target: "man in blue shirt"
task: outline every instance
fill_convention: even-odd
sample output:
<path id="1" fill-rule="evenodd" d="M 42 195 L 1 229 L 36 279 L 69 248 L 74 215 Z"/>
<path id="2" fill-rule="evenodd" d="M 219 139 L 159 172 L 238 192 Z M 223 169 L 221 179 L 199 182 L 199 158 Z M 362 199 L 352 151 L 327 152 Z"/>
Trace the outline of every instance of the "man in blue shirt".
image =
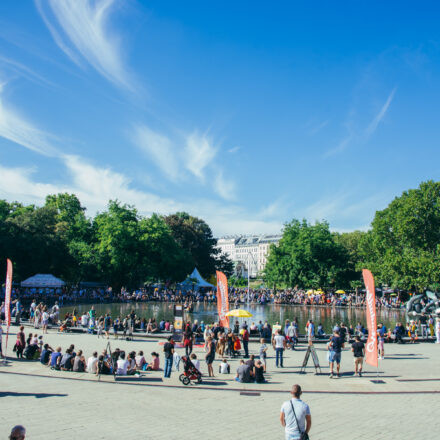
<path id="1" fill-rule="evenodd" d="M 337 376 L 340 377 L 340 368 L 341 356 L 342 348 L 344 348 L 344 342 L 340 334 L 339 330 L 335 330 L 329 344 L 330 356 L 329 354 L 330 368 L 330 378 L 334 377 L 334 364 L 336 361 L 337 367 Z"/>

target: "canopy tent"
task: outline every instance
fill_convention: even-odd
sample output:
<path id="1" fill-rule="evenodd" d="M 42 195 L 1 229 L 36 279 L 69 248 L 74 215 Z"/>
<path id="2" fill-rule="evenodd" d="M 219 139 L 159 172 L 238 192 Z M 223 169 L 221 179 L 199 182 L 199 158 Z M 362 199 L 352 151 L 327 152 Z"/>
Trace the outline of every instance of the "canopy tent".
<path id="1" fill-rule="evenodd" d="M 38 287 L 58 288 L 64 286 L 65 282 L 58 278 L 50 274 L 37 274 L 21 282 L 21 287 L 35 287 L 40 288 Z"/>
<path id="2" fill-rule="evenodd" d="M 186 280 L 181 283 L 180 282 L 181 287 L 192 288 L 196 289 L 205 288 L 214 288 L 215 286 L 211 284 L 204 280 L 197 269 L 198 268 L 195 268 L 192 273 L 188 276 Z"/>

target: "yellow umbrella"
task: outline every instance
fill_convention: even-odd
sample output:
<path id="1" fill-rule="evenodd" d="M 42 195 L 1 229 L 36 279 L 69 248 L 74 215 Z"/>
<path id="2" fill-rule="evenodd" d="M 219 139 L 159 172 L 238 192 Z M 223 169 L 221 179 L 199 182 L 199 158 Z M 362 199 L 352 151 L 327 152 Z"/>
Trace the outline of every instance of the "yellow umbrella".
<path id="1" fill-rule="evenodd" d="M 324 294 L 324 291 L 321 289 L 320 289 L 315 292 L 318 294 Z"/>
<path id="2" fill-rule="evenodd" d="M 225 314 L 227 315 L 225 316 L 241 318 L 246 318 L 254 316 L 249 312 L 245 310 L 241 309 L 233 309 L 235 310 L 231 310 Z"/>
<path id="3" fill-rule="evenodd" d="M 334 293 L 341 294 L 345 294 L 345 291 L 340 289 L 341 290 L 338 290 Z"/>
<path id="4" fill-rule="evenodd" d="M 312 295 L 315 294 L 315 291 L 312 289 L 311 289 L 306 292 L 308 295 Z"/>

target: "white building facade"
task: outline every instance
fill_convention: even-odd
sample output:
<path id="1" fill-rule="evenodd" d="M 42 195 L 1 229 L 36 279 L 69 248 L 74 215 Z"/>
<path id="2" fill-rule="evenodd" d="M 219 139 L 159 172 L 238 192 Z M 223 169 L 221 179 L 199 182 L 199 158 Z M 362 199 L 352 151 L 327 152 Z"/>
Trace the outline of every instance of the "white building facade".
<path id="1" fill-rule="evenodd" d="M 256 277 L 262 273 L 265 267 L 271 244 L 277 244 L 281 238 L 281 235 L 254 235 L 250 236 L 230 236 L 222 237 L 217 240 L 217 247 L 235 263 L 235 272 L 237 276 L 247 277 L 248 266 L 250 277 Z"/>

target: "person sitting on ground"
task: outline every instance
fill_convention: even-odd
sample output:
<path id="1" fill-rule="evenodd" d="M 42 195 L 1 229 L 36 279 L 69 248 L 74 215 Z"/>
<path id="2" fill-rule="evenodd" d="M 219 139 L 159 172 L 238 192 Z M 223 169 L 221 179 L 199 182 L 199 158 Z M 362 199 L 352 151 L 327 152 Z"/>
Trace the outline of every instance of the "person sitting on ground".
<path id="1" fill-rule="evenodd" d="M 66 371 L 72 371 L 73 365 L 73 361 L 74 357 L 71 348 L 68 348 L 65 353 L 62 357 L 60 364 L 60 366 L 61 370 Z"/>
<path id="2" fill-rule="evenodd" d="M 119 355 L 119 359 L 117 361 L 117 369 L 116 374 L 119 375 L 127 375 L 128 370 L 130 362 L 126 359 L 125 351 L 121 351 Z"/>
<path id="3" fill-rule="evenodd" d="M 158 371 L 159 369 L 160 362 L 159 358 L 159 354 L 156 352 L 151 352 L 152 360 L 150 363 L 144 365 L 143 370 L 146 371 Z"/>
<path id="4" fill-rule="evenodd" d="M 88 358 L 87 362 L 87 366 L 86 368 L 87 372 L 92 374 L 96 374 L 97 370 L 98 358 L 98 353 L 95 351 L 92 356 Z"/>
<path id="5" fill-rule="evenodd" d="M 222 374 L 230 374 L 230 366 L 225 358 L 223 358 L 219 366 L 219 373 Z"/>
<path id="6" fill-rule="evenodd" d="M 127 358 L 127 360 L 129 363 L 127 371 L 127 374 L 130 375 L 135 374 L 136 370 L 137 370 L 136 365 L 136 360 L 135 362 L 136 355 L 135 351 L 131 351 L 133 352 L 130 352 Z"/>
<path id="7" fill-rule="evenodd" d="M 264 377 L 264 367 L 261 361 L 257 360 L 255 364 L 254 370 L 254 374 L 255 382 L 258 383 L 265 383 L 266 381 Z"/>
<path id="8" fill-rule="evenodd" d="M 137 356 L 135 358 L 136 363 L 136 367 L 140 370 L 143 369 L 143 368 L 146 363 L 146 362 L 143 351 L 139 351 Z"/>
<path id="9" fill-rule="evenodd" d="M 82 349 L 81 351 L 80 349 L 74 359 L 73 364 L 73 371 L 76 372 L 85 372 L 86 363 L 85 358 L 83 355 Z"/>
<path id="10" fill-rule="evenodd" d="M 104 355 L 100 355 L 98 361 L 97 366 L 96 375 L 107 375 L 111 374 L 111 369 L 108 363 L 105 359 Z"/>
<path id="11" fill-rule="evenodd" d="M 51 354 L 50 361 L 50 367 L 54 369 L 60 369 L 60 364 L 62 357 L 61 351 L 61 347 L 57 347 L 56 351 Z"/>
<path id="12" fill-rule="evenodd" d="M 239 367 L 237 369 L 237 374 L 235 380 L 242 383 L 250 383 L 251 381 L 251 377 L 250 366 L 246 364 L 245 363 L 243 359 L 242 360 L 241 358 Z"/>
<path id="13" fill-rule="evenodd" d="M 254 369 L 255 367 L 255 357 L 253 354 L 251 354 L 249 360 L 246 361 L 246 364 L 249 365 L 250 369 L 251 378 L 254 379 L 255 373 Z"/>
<path id="14" fill-rule="evenodd" d="M 52 354 L 54 350 L 46 343 L 43 348 L 42 352 L 41 353 L 40 360 L 41 364 L 46 365 L 48 365 L 50 361 L 51 355 Z"/>

